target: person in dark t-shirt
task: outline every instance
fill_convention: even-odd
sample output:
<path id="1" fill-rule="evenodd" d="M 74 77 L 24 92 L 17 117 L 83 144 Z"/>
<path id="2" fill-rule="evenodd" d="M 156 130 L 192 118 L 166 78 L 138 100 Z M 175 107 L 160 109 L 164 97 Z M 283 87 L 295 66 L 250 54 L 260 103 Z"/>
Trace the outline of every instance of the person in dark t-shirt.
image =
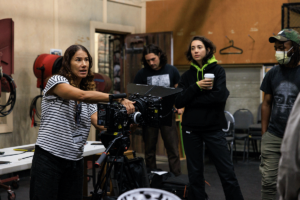
<path id="1" fill-rule="evenodd" d="M 262 200 L 273 199 L 276 197 L 276 189 L 278 165 L 281 154 L 280 149 L 289 115 L 300 90 L 300 65 L 299 67 L 300 55 L 299 46 L 300 40 L 300 36 L 298 32 L 292 29 L 284 29 L 275 36 L 269 38 L 269 43 L 274 43 L 275 51 L 276 51 L 275 56 L 279 64 L 275 66 L 268 72 L 264 78 L 260 89 L 265 93 L 262 105 L 262 131 L 261 154 L 261 160 L 260 169 L 262 176 Z"/>
<path id="2" fill-rule="evenodd" d="M 151 44 L 143 48 L 143 54 L 142 61 L 144 65 L 143 69 L 139 70 L 135 77 L 134 82 L 136 84 L 141 84 L 161 86 L 170 87 L 177 87 L 180 77 L 178 70 L 174 66 L 167 64 L 167 58 L 165 53 L 157 46 Z M 159 128 L 167 152 L 169 163 L 169 167 L 171 172 L 177 176 L 181 174 L 179 153 L 178 148 L 178 136 L 174 113 L 173 114 L 172 123 L 172 127 L 166 126 L 161 126 L 158 128 L 148 127 L 150 126 L 143 127 L 143 137 L 145 144 L 145 155 L 146 167 L 151 170 L 152 169 L 157 169 L 156 162 L 156 145 L 158 138 Z M 178 114 L 182 114 L 183 110 L 178 108 Z"/>

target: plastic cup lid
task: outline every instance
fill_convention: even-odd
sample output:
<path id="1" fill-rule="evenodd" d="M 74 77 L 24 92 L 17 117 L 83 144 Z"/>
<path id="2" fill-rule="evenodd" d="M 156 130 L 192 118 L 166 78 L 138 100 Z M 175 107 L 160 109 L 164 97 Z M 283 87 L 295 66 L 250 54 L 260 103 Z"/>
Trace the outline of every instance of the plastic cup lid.
<path id="1" fill-rule="evenodd" d="M 180 198 L 173 194 L 169 192 L 163 190 L 151 188 L 138 188 L 140 189 L 136 189 L 128 191 L 119 196 L 117 200 L 158 200 L 156 199 L 165 200 L 181 200 Z"/>
<path id="2" fill-rule="evenodd" d="M 206 78 L 215 78 L 214 74 L 210 73 L 207 73 L 203 76 Z"/>

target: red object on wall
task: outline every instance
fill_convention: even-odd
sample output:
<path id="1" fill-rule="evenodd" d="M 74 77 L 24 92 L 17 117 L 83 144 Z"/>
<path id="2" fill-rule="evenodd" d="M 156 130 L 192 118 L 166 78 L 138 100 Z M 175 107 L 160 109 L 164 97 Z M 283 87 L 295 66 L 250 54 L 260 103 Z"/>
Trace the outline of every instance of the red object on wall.
<path id="1" fill-rule="evenodd" d="M 37 87 L 39 88 L 41 87 L 42 79 L 44 79 L 44 83 L 42 87 L 42 90 L 46 85 L 46 79 L 51 76 L 55 73 L 57 73 L 61 65 L 62 57 L 58 55 L 46 54 L 40 54 L 36 59 L 33 66 L 33 70 L 35 75 L 38 80 L 37 81 Z"/>
<path id="2" fill-rule="evenodd" d="M 0 84 L 1 88 L 0 92 L 10 92 L 11 90 L 11 89 L 8 82 L 6 78 L 2 78 Z"/>
<path id="3" fill-rule="evenodd" d="M 47 83 L 47 78 L 48 78 L 54 74 L 58 73 L 59 69 L 61 68 L 62 60 L 63 57 L 61 56 L 49 54 L 40 54 L 36 59 L 33 66 L 33 72 L 37 79 L 37 88 L 41 88 L 42 79 L 44 79 L 44 83 L 42 87 L 43 90 L 46 85 Z M 94 73 L 94 79 L 96 86 L 96 91 L 106 92 L 106 93 L 110 91 L 112 87 L 112 83 L 111 79 L 107 76 L 103 74 L 99 73 Z"/>
<path id="4" fill-rule="evenodd" d="M 110 78 L 107 76 L 101 73 L 94 73 L 94 81 L 96 85 L 96 91 L 100 91 L 106 93 L 107 93 L 111 90 L 112 86 L 112 82 Z"/>
<path id="5" fill-rule="evenodd" d="M 14 22 L 11 20 L 13 19 L 4 19 L 0 20 L 0 52 L 4 55 L 2 55 L 0 67 L 1 65 L 3 69 L 3 73 L 4 73 L 11 76 L 14 72 Z"/>
<path id="6" fill-rule="evenodd" d="M 13 20 L 9 18 L 10 19 L 4 19 L 0 20 L 0 68 L 2 65 L 3 73 L 4 73 L 10 76 L 14 73 L 14 24 Z M 0 84 L 0 97 L 1 95 L 1 89 L 6 92 L 10 92 L 10 88 L 9 87 L 6 83 L 6 79 L 2 77 Z"/>

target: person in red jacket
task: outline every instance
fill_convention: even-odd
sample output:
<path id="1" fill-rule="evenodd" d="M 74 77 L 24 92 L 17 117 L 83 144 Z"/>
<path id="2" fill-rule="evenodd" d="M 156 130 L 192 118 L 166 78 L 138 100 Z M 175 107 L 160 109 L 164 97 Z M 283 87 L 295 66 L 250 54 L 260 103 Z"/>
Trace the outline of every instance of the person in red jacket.
<path id="1" fill-rule="evenodd" d="M 203 164 L 203 141 L 210 153 L 211 158 L 214 163 L 220 177 L 225 195 L 226 200 L 242 200 L 243 198 L 234 170 L 233 164 L 230 158 L 230 153 L 227 147 L 227 142 L 222 129 L 227 126 L 224 111 L 226 101 L 229 95 L 229 92 L 226 87 L 226 78 L 224 69 L 218 65 L 214 55 L 216 48 L 214 44 L 208 39 L 202 36 L 194 36 L 190 43 L 186 54 L 187 58 L 191 63 L 190 69 L 183 74 L 178 84 L 178 88 L 184 89 L 176 98 L 175 103 L 175 108 L 185 108 L 182 121 L 182 131 L 184 144 L 184 148 L 186 153 L 188 173 L 190 183 L 189 198 L 192 194 L 192 200 L 200 200 L 205 199 L 205 182 L 203 173 L 204 169 Z M 214 81 L 203 78 L 208 73 L 215 75 Z"/>

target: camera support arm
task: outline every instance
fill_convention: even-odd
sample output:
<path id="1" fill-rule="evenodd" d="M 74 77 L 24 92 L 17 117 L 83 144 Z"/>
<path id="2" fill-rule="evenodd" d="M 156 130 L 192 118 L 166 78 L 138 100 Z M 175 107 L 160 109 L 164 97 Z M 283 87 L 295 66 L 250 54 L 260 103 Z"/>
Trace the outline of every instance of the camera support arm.
<path id="1" fill-rule="evenodd" d="M 105 159 L 110 149 L 117 140 L 122 138 L 123 136 L 124 138 L 124 135 L 120 135 L 120 136 L 116 138 L 113 140 L 112 141 L 105 151 L 104 151 L 95 163 L 97 165 L 99 165 L 97 167 L 101 165 L 101 164 Z"/>
<path id="2" fill-rule="evenodd" d="M 126 93 L 122 93 L 120 94 L 113 94 L 109 95 L 109 101 L 111 104 L 113 100 L 116 99 L 123 98 L 127 97 L 127 94 Z"/>

